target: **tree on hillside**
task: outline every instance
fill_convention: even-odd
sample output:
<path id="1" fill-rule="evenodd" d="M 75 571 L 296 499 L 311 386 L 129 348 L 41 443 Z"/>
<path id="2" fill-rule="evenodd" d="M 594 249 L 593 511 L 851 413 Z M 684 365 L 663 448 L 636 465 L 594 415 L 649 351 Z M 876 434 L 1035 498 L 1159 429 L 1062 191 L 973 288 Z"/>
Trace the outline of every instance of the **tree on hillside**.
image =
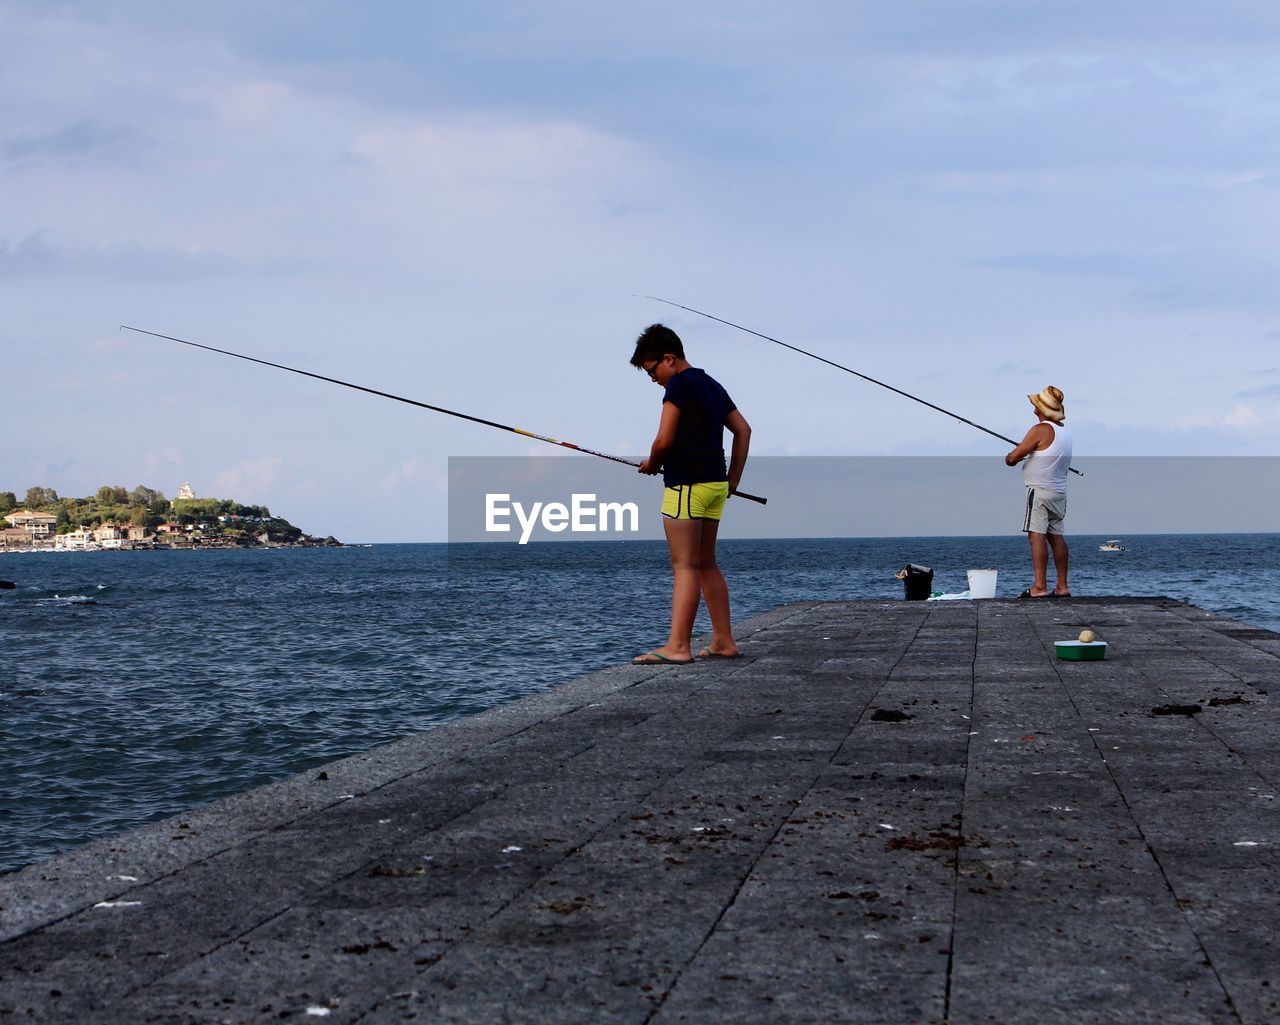
<path id="1" fill-rule="evenodd" d="M 199 520 L 208 521 L 215 520 L 222 511 L 226 501 L 213 498 L 199 498 L 195 499 L 175 499 L 172 504 L 173 512 L 178 521 L 185 524 Z"/>
<path id="2" fill-rule="evenodd" d="M 161 516 L 149 511 L 146 506 L 134 504 L 129 510 L 128 521 L 131 525 L 153 528 L 164 520 Z"/>
<path id="3" fill-rule="evenodd" d="M 25 507 L 34 510 L 43 506 L 52 505 L 58 501 L 58 496 L 55 489 L 37 486 L 31 486 L 27 491 L 24 503 Z"/>
<path id="4" fill-rule="evenodd" d="M 303 533 L 300 529 L 282 518 L 272 518 L 266 525 L 266 532 L 269 539 L 277 542 L 296 541 Z"/>
<path id="5" fill-rule="evenodd" d="M 85 509 L 80 500 L 69 498 L 61 498 L 56 500 L 51 510 L 58 518 L 59 527 L 66 527 L 71 528 L 83 524 L 83 514 Z"/>
<path id="6" fill-rule="evenodd" d="M 17 499 L 15 493 L 11 491 L 4 491 L 0 493 L 0 515 L 6 514 L 17 507 Z"/>
<path id="7" fill-rule="evenodd" d="M 120 486 L 114 486 L 104 485 L 97 490 L 96 497 L 100 505 L 126 505 L 129 500 L 129 494 L 126 489 Z"/>
<path id="8" fill-rule="evenodd" d="M 162 492 L 139 484 L 128 494 L 130 505 L 138 505 L 145 506 L 152 514 L 161 515 L 168 511 L 168 501 Z"/>

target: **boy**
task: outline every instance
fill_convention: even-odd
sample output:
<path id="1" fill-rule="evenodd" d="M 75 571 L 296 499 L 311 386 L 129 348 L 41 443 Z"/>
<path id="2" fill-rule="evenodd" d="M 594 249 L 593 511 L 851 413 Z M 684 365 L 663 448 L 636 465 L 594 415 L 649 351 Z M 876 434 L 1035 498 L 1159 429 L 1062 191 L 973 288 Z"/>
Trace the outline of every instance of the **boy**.
<path id="1" fill-rule="evenodd" d="M 665 485 L 662 513 L 674 577 L 670 634 L 666 645 L 633 659 L 634 664 L 686 664 L 695 660 L 691 651 L 692 631 L 700 597 L 705 600 L 712 625 L 712 641 L 698 653 L 700 658 L 735 658 L 741 655 L 731 633 L 729 592 L 717 563 L 715 549 L 719 523 L 727 497 L 739 482 L 747 459 L 751 429 L 723 387 L 702 370 L 689 365 L 681 341 L 673 330 L 656 323 L 639 335 L 630 363 L 665 388 L 659 428 L 648 457 L 641 464 L 638 472 L 654 475 L 662 471 Z M 733 434 L 731 455 L 727 465 L 722 441 L 725 427 Z"/>

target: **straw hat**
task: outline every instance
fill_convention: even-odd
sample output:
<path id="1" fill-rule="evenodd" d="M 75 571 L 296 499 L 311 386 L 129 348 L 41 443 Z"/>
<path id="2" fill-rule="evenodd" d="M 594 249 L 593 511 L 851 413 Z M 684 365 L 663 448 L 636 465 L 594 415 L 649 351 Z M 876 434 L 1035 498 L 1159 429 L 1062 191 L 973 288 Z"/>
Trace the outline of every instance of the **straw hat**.
<path id="1" fill-rule="evenodd" d="M 1062 391 L 1054 386 L 1049 386 L 1037 394 L 1027 394 L 1033 406 L 1047 419 L 1060 424 L 1065 418 L 1065 409 L 1063 403 L 1064 395 Z"/>

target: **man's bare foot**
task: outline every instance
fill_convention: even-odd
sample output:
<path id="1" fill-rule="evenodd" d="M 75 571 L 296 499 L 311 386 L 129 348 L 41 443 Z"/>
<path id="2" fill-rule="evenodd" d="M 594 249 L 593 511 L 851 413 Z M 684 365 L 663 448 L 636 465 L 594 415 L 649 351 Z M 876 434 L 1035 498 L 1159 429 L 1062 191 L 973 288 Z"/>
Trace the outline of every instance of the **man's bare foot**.
<path id="1" fill-rule="evenodd" d="M 697 658 L 702 659 L 712 659 L 716 658 L 733 659 L 741 657 L 742 652 L 735 646 L 730 649 L 726 648 L 716 648 L 709 646 L 702 648 L 698 653 Z"/>

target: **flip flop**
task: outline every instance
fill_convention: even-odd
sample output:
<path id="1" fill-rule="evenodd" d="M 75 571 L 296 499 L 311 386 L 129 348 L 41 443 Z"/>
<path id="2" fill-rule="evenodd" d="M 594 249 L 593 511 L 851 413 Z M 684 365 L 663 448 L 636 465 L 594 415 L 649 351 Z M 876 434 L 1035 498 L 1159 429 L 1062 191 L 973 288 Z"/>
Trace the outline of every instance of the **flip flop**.
<path id="1" fill-rule="evenodd" d="M 1051 592 L 1041 595 L 1036 595 L 1032 594 L 1030 588 L 1026 589 L 1018 595 L 1018 600 L 1042 600 L 1053 596 Z"/>
<path id="2" fill-rule="evenodd" d="M 728 660 L 737 659 L 742 657 L 742 653 L 738 652 L 734 654 L 723 654 L 712 651 L 709 647 L 704 647 L 697 655 L 697 659 L 723 659 Z"/>
<path id="3" fill-rule="evenodd" d="M 678 660 L 666 657 L 655 651 L 652 651 L 636 657 L 632 660 L 631 664 L 636 665 L 657 665 L 661 664 L 680 665 L 685 665 L 690 664 L 695 660 L 691 658 L 687 660 Z"/>

